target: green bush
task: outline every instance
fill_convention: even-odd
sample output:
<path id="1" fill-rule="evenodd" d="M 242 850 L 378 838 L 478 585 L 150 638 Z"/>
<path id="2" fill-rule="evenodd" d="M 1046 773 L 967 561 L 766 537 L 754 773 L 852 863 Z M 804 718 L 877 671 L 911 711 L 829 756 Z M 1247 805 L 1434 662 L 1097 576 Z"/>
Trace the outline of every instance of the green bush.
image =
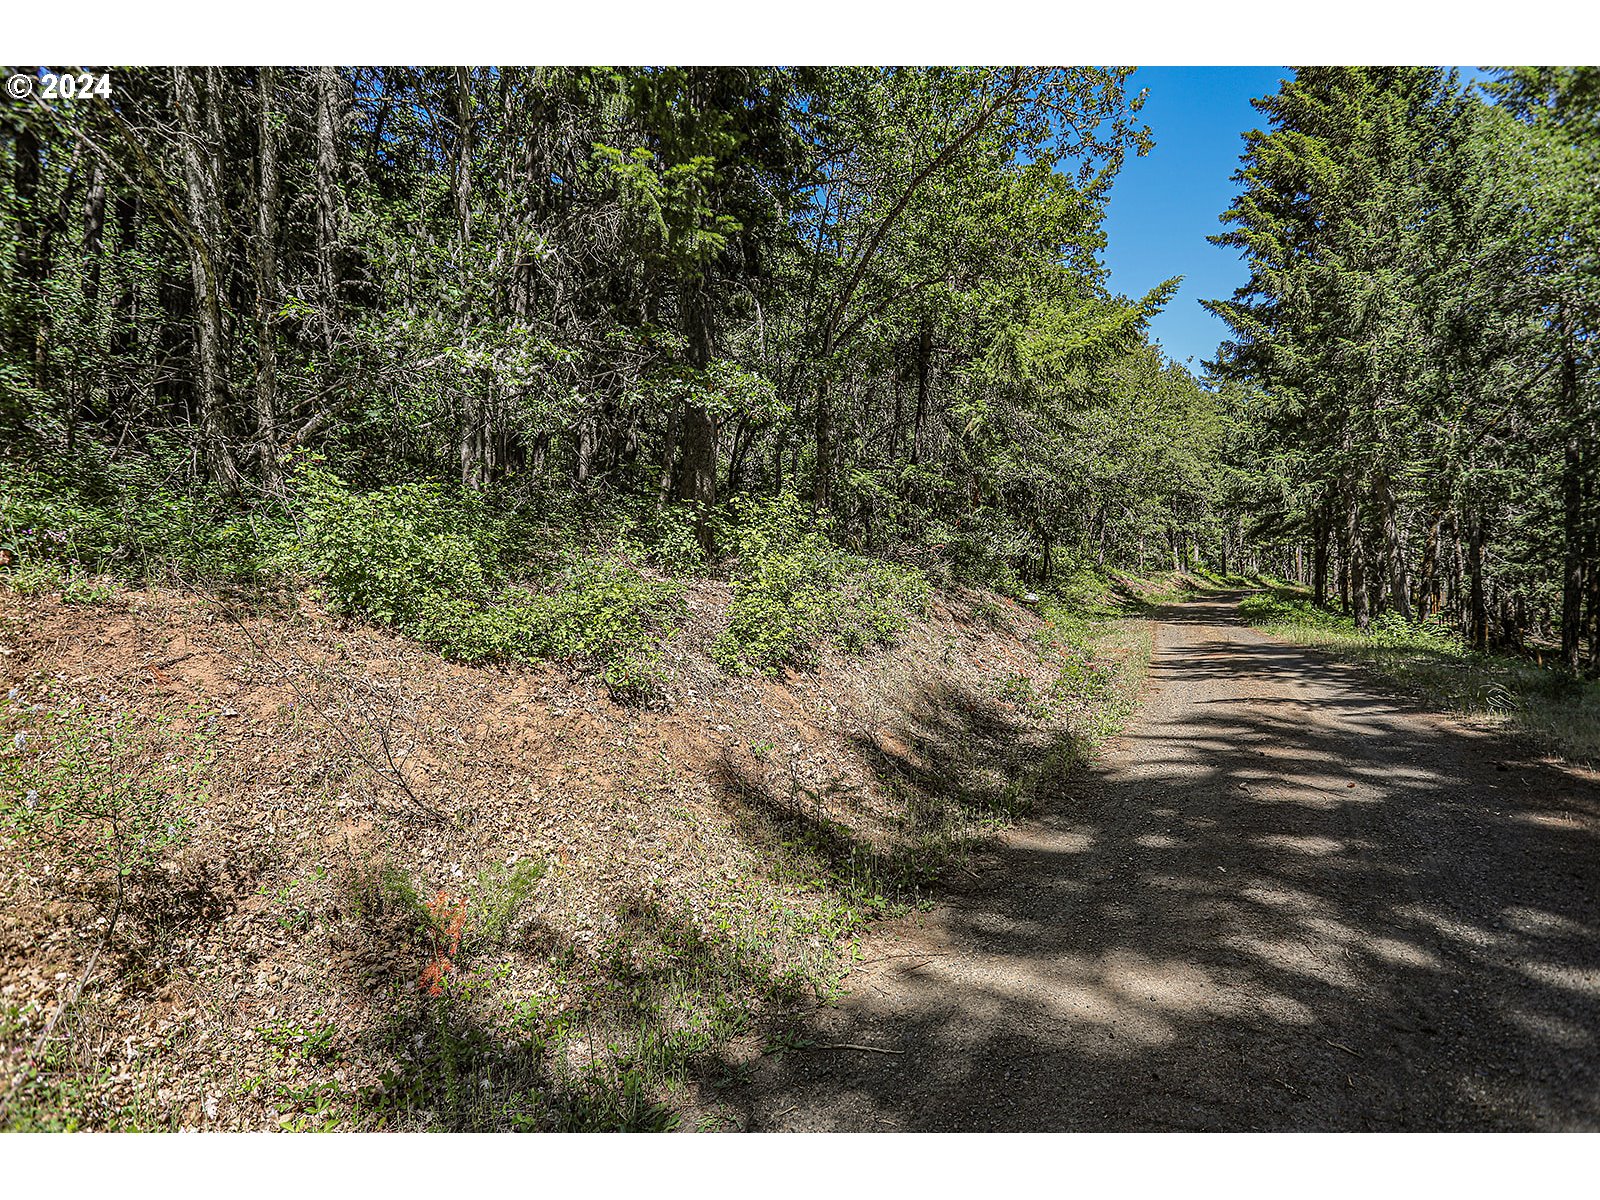
<path id="1" fill-rule="evenodd" d="M 1347 625 L 1353 629 L 1353 622 L 1314 605 L 1308 598 L 1275 592 L 1260 592 L 1243 598 L 1238 605 L 1238 613 L 1254 623 L 1290 623 L 1329 628 L 1337 628 Z"/>
<path id="2" fill-rule="evenodd" d="M 321 578 L 325 595 L 336 611 L 399 627 L 411 626 L 425 612 L 433 613 L 444 602 L 486 597 L 495 580 L 500 538 L 480 503 L 471 498 L 447 495 L 437 482 L 403 484 L 355 494 L 335 478 L 320 472 L 309 472 L 302 478 L 303 542 L 311 566 Z"/>
<path id="3" fill-rule="evenodd" d="M 173 576 L 198 581 L 253 581 L 281 572 L 293 529 L 286 509 L 264 504 L 246 510 L 213 490 L 175 491 L 169 480 L 182 476 L 181 466 L 162 454 L 112 461 L 85 454 L 51 471 L 19 471 L 15 464 L 0 468 L 0 541 L 16 547 L 21 564 L 38 579 L 53 566 L 65 574 L 86 572 L 111 575 L 134 582 Z"/>
<path id="4" fill-rule="evenodd" d="M 1435 618 L 1420 622 L 1409 621 L 1395 612 L 1383 612 L 1374 616 L 1366 630 L 1358 630 L 1352 618 L 1317 607 L 1305 596 L 1283 591 L 1270 591 L 1244 597 L 1239 604 L 1239 612 L 1247 619 L 1259 625 L 1291 626 L 1342 633 L 1376 647 L 1435 652 L 1448 655 L 1466 654 L 1466 647 L 1458 632 L 1443 620 Z"/>
<path id="5" fill-rule="evenodd" d="M 63 583 L 61 600 L 65 604 L 92 606 L 110 603 L 114 596 L 114 588 L 109 584 L 86 575 L 73 575 Z"/>
<path id="6" fill-rule="evenodd" d="M 980 515 L 952 529 L 943 527 L 937 522 L 930 526 L 927 535 L 948 563 L 952 578 L 1011 597 L 1022 596 L 1027 590 L 1016 564 L 1027 561 L 1036 545 L 1027 534 L 1005 522 Z"/>
<path id="7" fill-rule="evenodd" d="M 739 501 L 733 530 L 741 566 L 736 574 L 728 627 L 712 646 L 711 657 L 730 671 L 775 673 L 782 664 L 811 664 L 829 641 L 858 654 L 873 645 L 890 645 L 906 625 L 910 612 L 926 610 L 930 590 L 925 578 L 915 570 L 853 555 L 834 545 L 823 531 L 812 527 L 796 496 L 765 502 Z"/>
<path id="8" fill-rule="evenodd" d="M 523 860 L 508 866 L 495 864 L 479 872 L 469 903 L 469 918 L 467 930 L 469 948 L 479 950 L 497 947 L 503 944 L 519 911 L 546 870 L 546 864 L 530 860 Z"/>
<path id="9" fill-rule="evenodd" d="M 205 772 L 214 757 L 215 718 L 193 721 L 194 729 L 168 717 L 146 722 L 123 710 L 97 711 L 44 692 L 30 698 L 14 687 L 0 714 L 0 837 L 18 840 L 64 899 L 87 899 L 107 906 L 127 888 L 168 889 L 172 882 L 164 876 L 154 884 L 149 878 L 157 865 L 187 839 L 194 811 L 206 801 Z"/>
<path id="10" fill-rule="evenodd" d="M 508 586 L 504 549 L 511 543 L 503 523 L 477 498 L 451 495 L 436 483 L 410 483 L 355 495 L 329 476 L 313 474 L 306 482 L 306 547 L 329 602 L 338 611 L 391 626 L 457 660 L 566 660 L 595 664 L 618 699 L 643 700 L 659 693 L 665 679 L 660 667 L 661 645 L 676 627 L 682 584 L 655 579 L 621 561 L 582 557 L 554 571 L 540 586 Z"/>
<path id="11" fill-rule="evenodd" d="M 634 526 L 625 527 L 620 548 L 648 561 L 667 574 L 676 577 L 701 577 L 707 573 L 711 565 L 696 533 L 697 520 L 695 507 L 674 505 L 665 506 Z"/>

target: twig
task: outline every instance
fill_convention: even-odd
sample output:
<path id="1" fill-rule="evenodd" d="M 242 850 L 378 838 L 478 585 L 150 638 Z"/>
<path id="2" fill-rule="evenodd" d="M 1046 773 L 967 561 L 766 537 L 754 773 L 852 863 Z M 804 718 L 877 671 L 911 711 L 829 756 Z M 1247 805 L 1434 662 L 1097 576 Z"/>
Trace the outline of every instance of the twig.
<path id="1" fill-rule="evenodd" d="M 1329 1045 L 1346 1052 L 1358 1058 L 1365 1057 L 1357 1051 L 1344 1044 L 1325 1038 L 1323 1040 Z"/>
<path id="2" fill-rule="evenodd" d="M 848 1043 L 818 1045 L 817 1049 L 832 1050 L 852 1050 L 873 1052 L 885 1054 L 902 1055 L 906 1051 L 867 1045 Z"/>
<path id="3" fill-rule="evenodd" d="M 435 820 L 445 821 L 445 814 L 418 796 L 404 776 L 389 747 L 386 730 L 377 738 L 388 762 L 388 770 L 374 762 L 339 723 L 301 689 L 292 672 L 279 662 L 251 632 L 242 619 L 219 596 L 205 594 L 179 576 L 178 583 L 197 598 L 216 604 L 238 628 L 255 651 L 275 668 L 300 701 L 309 707 L 342 739 L 359 761 L 381 779 L 385 779 L 399 790 L 416 806 Z M 226 647 L 219 647 L 237 662 L 245 662 L 244 658 Z M 368 727 L 375 730 L 375 726 L 369 722 Z"/>
<path id="4" fill-rule="evenodd" d="M 67 1010 L 78 1002 L 97 965 L 99 959 L 119 922 L 124 894 L 121 873 L 117 877 L 117 893 L 110 920 L 74 987 L 62 997 L 36 1043 L 31 1054 L 14 1077 L 3 1099 L 0 1099 L 0 1126 L 2 1128 L 12 1100 L 30 1071 L 36 1068 L 61 1018 Z"/>
<path id="5" fill-rule="evenodd" d="M 177 664 L 195 656 L 200 651 L 190 651 L 172 656 L 158 662 L 146 663 L 131 669 L 124 674 L 130 674 L 142 671 L 159 671 Z"/>

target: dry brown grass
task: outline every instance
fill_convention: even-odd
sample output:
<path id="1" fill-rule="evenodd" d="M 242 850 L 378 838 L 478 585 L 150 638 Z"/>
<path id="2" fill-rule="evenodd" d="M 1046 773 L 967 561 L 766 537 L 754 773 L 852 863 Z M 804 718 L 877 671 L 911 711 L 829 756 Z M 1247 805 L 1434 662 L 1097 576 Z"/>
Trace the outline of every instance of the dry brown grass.
<path id="1" fill-rule="evenodd" d="M 105 1128 L 500 1128 L 657 1127 L 679 1120 L 730 1122 L 716 1095 L 789 1013 L 824 1001 L 845 977 L 862 922 L 927 895 L 951 863 L 1049 791 L 1043 768 L 1094 735 L 1103 714 L 1096 704 L 1045 716 L 1003 696 L 1002 679 L 1020 676 L 1042 695 L 1057 676 L 1031 640 L 1040 618 L 1009 601 L 965 591 L 943 592 L 898 646 L 775 679 L 730 677 L 705 657 L 728 599 L 723 584 L 691 588 L 689 628 L 672 643 L 670 708 L 615 705 L 599 680 L 556 667 L 464 667 L 383 632 L 332 620 L 303 600 L 244 617 L 239 603 L 161 590 L 121 592 L 116 606 L 76 606 L 0 592 L 0 664 L 18 695 L 120 708 L 148 720 L 192 710 L 213 724 L 216 755 L 181 854 L 189 869 L 225 880 L 226 902 L 153 938 L 122 937 L 115 969 L 101 969 L 31 1095 L 28 1122 Z M 45 890 L 10 910 L 0 930 L 0 1043 L 22 1046 L 84 957 L 91 927 L 62 917 Z M 442 948 L 418 899 L 443 893 L 472 913 L 502 911 L 494 932 L 474 914 L 444 940 L 445 969 L 418 985 Z M 0 875 L 10 887 L 32 875 L 21 846 L 0 844 Z M 530 861 L 544 872 L 507 910 L 508 871 Z M 1131 680 L 1141 666 L 1137 621 L 1119 671 Z"/>

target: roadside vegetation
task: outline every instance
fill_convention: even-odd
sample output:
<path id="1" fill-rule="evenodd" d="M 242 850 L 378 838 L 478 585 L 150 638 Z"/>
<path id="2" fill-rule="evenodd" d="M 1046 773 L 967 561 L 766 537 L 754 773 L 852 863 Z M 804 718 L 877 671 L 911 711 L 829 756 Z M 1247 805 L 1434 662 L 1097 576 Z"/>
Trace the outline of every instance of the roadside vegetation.
<path id="1" fill-rule="evenodd" d="M 7 1129 L 650 1129 L 738 1127 L 739 1114 L 716 1097 L 747 1079 L 762 1057 L 800 1049 L 792 1018 L 839 995 L 870 922 L 930 902 L 943 880 L 1010 823 L 1051 801 L 1065 775 L 1131 712 L 1151 647 L 1143 616 L 1176 592 L 1170 581 L 1102 570 L 1059 550 L 1050 585 L 1030 592 L 1006 565 L 968 553 L 1016 596 L 965 583 L 955 569 L 853 553 L 794 498 L 741 501 L 716 514 L 719 555 L 704 553 L 690 523 L 570 510 L 538 514 L 424 483 L 356 490 L 309 463 L 290 502 L 220 538 L 178 500 L 130 508 L 16 491 L 3 502 L 7 535 L 28 548 L 25 568 L 3 573 L 12 683 L 0 731 L 0 850 L 10 901 L 10 961 L 60 964 L 52 989 L 11 986 L 0 1009 Z M 562 712 L 608 697 L 631 734 L 684 711 L 735 721 L 733 691 L 767 679 L 844 704 L 836 677 L 853 660 L 893 676 L 867 695 L 874 717 L 828 733 L 818 762 L 762 711 L 736 752 L 668 748 L 640 771 L 613 741 L 561 751 L 631 779 L 596 803 L 635 816 L 595 837 L 581 864 L 535 848 L 513 817 L 487 847 L 472 831 L 483 803 L 500 805 L 559 767 L 544 755 L 517 763 L 525 783 L 477 781 L 454 711 L 434 713 L 381 689 L 354 644 L 397 634 L 409 681 L 443 671 L 533 670 Z M 140 620 L 152 606 L 160 639 L 231 638 L 228 674 L 273 689 L 287 726 L 212 698 L 177 708 L 126 679 L 173 682 L 189 655 L 88 662 L 74 685 L 37 658 L 30 626 Z M 203 1001 L 263 938 L 276 952 L 256 1019 L 229 1027 Z M 257 725 L 284 764 L 265 808 L 235 747 L 240 720 Z M 672 830 L 647 842 L 695 848 L 666 886 L 664 865 L 627 848 L 650 819 Z M 333 845 L 326 836 L 352 810 L 372 826 Z M 563 808 L 558 843 L 582 839 L 586 818 Z M 407 764 L 420 751 L 447 773 L 436 785 Z M 110 1048 L 131 1031 L 142 1036 L 136 1060 L 117 1060 Z M 266 933 L 230 932 L 251 907 Z M 475 720 L 521 719 L 516 709 L 488 706 Z M 161 1081 L 193 1071 L 193 1095 Z M 67 915 L 65 943 L 38 938 Z M 316 658 L 331 638 L 344 668 Z"/>
<path id="2" fill-rule="evenodd" d="M 1296 644 L 1318 648 L 1343 661 L 1358 663 L 1431 706 L 1504 725 L 1531 738 L 1537 744 L 1579 763 L 1600 763 L 1600 680 L 1586 680 L 1560 667 L 1559 647 L 1532 648 L 1519 655 L 1474 651 L 1453 622 L 1437 618 L 1416 623 L 1389 612 L 1377 615 L 1362 630 L 1351 617 L 1315 606 L 1306 590 L 1280 586 L 1242 598 L 1239 612 L 1263 631 Z"/>

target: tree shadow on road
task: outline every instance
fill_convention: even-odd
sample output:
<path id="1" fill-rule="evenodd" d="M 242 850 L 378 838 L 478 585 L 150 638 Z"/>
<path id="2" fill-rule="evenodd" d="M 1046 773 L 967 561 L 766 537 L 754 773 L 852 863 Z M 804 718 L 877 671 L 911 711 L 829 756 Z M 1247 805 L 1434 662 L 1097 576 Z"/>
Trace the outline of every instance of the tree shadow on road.
<path id="1" fill-rule="evenodd" d="M 819 1049 L 767 1062 L 739 1099 L 751 1127 L 951 1129 L 1414 1129 L 1594 1128 L 1600 1125 L 1600 793 L 1585 777 L 1541 763 L 1512 743 L 1422 719 L 1409 704 L 1364 693 L 1359 673 L 1290 646 L 1198 634 L 1156 663 L 1151 687 L 1194 686 L 1201 695 L 1174 720 L 1141 722 L 1105 764 L 1081 769 L 1054 788 L 1045 819 L 989 857 L 982 881 L 902 933 L 905 948 L 927 958 L 863 969 L 845 1006 L 816 1014 L 810 1041 L 874 1046 L 893 1054 Z M 916 744 L 916 769 L 927 779 L 964 770 L 962 742 L 948 730 Z M 1191 605 L 1173 620 L 1219 625 L 1220 606 Z"/>

